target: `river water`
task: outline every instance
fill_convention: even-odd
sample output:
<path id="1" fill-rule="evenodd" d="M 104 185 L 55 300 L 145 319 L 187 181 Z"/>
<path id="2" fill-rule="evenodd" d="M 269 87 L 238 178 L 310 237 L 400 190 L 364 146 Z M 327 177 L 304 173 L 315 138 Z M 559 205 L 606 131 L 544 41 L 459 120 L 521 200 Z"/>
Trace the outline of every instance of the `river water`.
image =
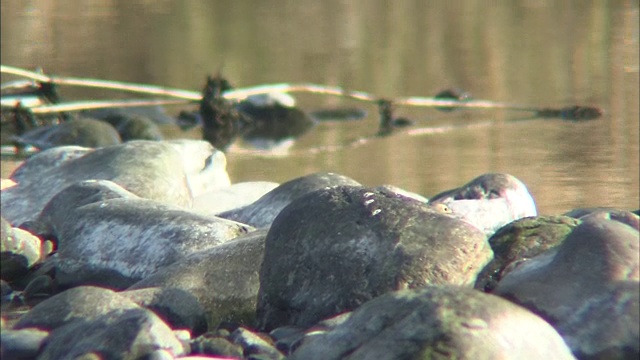
<path id="1" fill-rule="evenodd" d="M 281 182 L 316 171 L 330 171 L 347 175 L 366 185 L 392 184 L 427 196 L 462 184 L 485 172 L 505 172 L 518 176 L 530 189 L 542 214 L 558 214 L 577 207 L 610 206 L 631 210 L 639 207 L 639 138 L 638 1 L 542 1 L 532 0 L 488 2 L 474 0 L 452 1 L 274 0 L 257 2 L 193 0 L 189 1 L 136 0 L 28 1 L 8 0 L 1 3 L 1 64 L 33 69 L 39 66 L 51 74 L 153 84 L 198 91 L 208 75 L 220 71 L 238 87 L 285 82 L 310 82 L 369 92 L 383 97 L 432 96 L 446 88 L 457 87 L 468 91 L 474 98 L 550 107 L 589 105 L 604 108 L 604 117 L 583 124 L 549 119 L 527 119 L 527 113 L 481 110 L 470 110 L 445 113 L 433 109 L 397 108 L 396 115 L 414 119 L 414 125 L 385 138 L 374 138 L 378 128 L 376 107 L 315 94 L 297 97 L 305 110 L 338 106 L 363 106 L 370 115 L 362 121 L 322 123 L 300 138 L 287 154 L 259 153 L 236 145 L 228 152 L 228 169 L 233 181 L 269 180 Z M 104 99 L 123 96 L 116 93 L 62 88 L 65 97 Z M 17 163 L 4 158 L 2 172 L 4 178 Z M 168 137 L 200 135 L 168 131 Z"/>

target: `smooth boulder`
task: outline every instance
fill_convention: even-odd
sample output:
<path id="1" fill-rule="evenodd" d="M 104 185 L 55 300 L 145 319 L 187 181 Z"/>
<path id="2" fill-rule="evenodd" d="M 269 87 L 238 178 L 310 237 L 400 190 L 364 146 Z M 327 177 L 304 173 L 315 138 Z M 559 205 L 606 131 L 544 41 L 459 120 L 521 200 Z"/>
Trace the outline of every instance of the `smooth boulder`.
<path id="1" fill-rule="evenodd" d="M 50 228 L 57 240 L 58 250 L 55 258 L 57 282 L 64 287 L 86 284 L 99 285 L 122 289 L 191 254 L 211 248 L 253 230 L 251 227 L 221 218 L 201 216 L 176 207 L 165 205 L 151 200 L 139 198 L 111 182 L 103 180 L 89 180 L 70 186 L 54 196 L 44 209 L 38 221 Z"/>
<path id="2" fill-rule="evenodd" d="M 500 280 L 494 293 L 520 304 L 543 316 L 558 330 L 575 354 L 582 358 L 637 358 L 640 353 L 640 325 L 638 292 L 639 288 L 640 248 L 638 231 L 625 223 L 611 219 L 604 213 L 600 212 L 581 218 L 582 223 L 573 230 L 559 247 L 545 252 L 521 264 Z"/>
<path id="3" fill-rule="evenodd" d="M 223 322 L 230 322 L 253 326 L 255 322 L 255 315 L 259 284 L 259 271 L 263 256 L 266 231 L 258 230 L 210 249 L 196 253 L 167 267 L 131 286 L 125 293 L 149 288 L 153 289 L 176 290 L 190 294 L 199 302 L 205 314 L 209 329 L 214 329 Z M 183 304 L 166 301 L 164 306 L 170 308 L 180 308 Z"/>
<path id="4" fill-rule="evenodd" d="M 525 309 L 498 297 L 472 290 L 453 287 L 431 287 L 393 292 L 369 301 L 353 312 L 347 320 L 332 330 L 308 335 L 301 345 L 289 358 L 293 360 L 386 359 L 510 359 L 516 360 L 561 359 L 575 359 L 557 332 L 541 318 Z"/>
<path id="5" fill-rule="evenodd" d="M 46 166 L 40 162 L 38 167 L 41 171 L 28 171 L 29 177 L 22 175 L 17 185 L 3 190 L 0 200 L 2 214 L 12 225 L 18 225 L 35 218 L 52 197 L 65 188 L 79 181 L 104 179 L 112 181 L 138 196 L 177 206 L 190 207 L 192 203 L 192 196 L 220 186 L 229 186 L 229 182 L 224 154 L 216 150 L 208 142 L 193 140 L 177 140 L 173 141 L 132 141 L 127 143 L 99 148 L 76 158 L 79 148 L 71 147 L 71 159 L 63 161 L 56 161 L 61 155 L 59 150 L 54 147 L 55 156 L 40 155 L 40 159 L 52 160 L 51 166 Z M 28 158 L 23 166 L 30 167 Z"/>
<path id="6" fill-rule="evenodd" d="M 477 177 L 461 187 L 446 191 L 436 195 L 430 199 L 429 204 L 443 203 L 450 208 L 452 212 L 477 226 L 490 236 L 501 227 L 517 219 L 537 215 L 536 204 L 524 183 L 510 174 L 498 173 L 488 173 Z"/>

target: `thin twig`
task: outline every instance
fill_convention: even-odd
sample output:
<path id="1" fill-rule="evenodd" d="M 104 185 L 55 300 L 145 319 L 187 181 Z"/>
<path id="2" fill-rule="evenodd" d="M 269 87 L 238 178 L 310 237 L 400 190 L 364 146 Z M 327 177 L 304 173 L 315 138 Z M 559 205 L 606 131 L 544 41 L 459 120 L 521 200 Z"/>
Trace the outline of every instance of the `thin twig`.
<path id="1" fill-rule="evenodd" d="M 134 99 L 132 100 L 125 100 L 115 101 L 111 100 L 105 101 L 81 101 L 64 103 L 34 107 L 29 109 L 32 112 L 36 114 L 41 114 L 63 112 L 95 109 L 119 107 L 138 107 L 145 106 L 168 105 L 184 105 L 192 102 L 187 100 L 167 99 Z"/>
<path id="2" fill-rule="evenodd" d="M 497 102 L 485 100 L 455 100 L 430 97 L 403 97 L 389 100 L 395 106 L 408 106 L 446 108 L 502 109 L 507 110 L 532 112 L 541 117 L 560 117 L 571 120 L 593 119 L 602 116 L 602 110 L 596 107 L 576 106 L 561 108 L 547 108 Z M 102 88 L 148 94 L 166 96 L 195 101 L 200 101 L 202 97 L 201 93 L 185 90 L 149 85 L 96 79 L 50 76 L 14 67 L 2 65 L 0 71 L 29 78 L 41 82 L 49 82 L 53 84 Z M 337 96 L 372 103 L 380 102 L 381 98 L 375 95 L 360 91 L 353 91 L 338 87 L 334 87 L 310 83 L 279 83 L 231 90 L 224 92 L 222 96 L 227 99 L 238 101 L 243 100 L 252 95 L 282 92 L 287 93 L 297 92 Z"/>

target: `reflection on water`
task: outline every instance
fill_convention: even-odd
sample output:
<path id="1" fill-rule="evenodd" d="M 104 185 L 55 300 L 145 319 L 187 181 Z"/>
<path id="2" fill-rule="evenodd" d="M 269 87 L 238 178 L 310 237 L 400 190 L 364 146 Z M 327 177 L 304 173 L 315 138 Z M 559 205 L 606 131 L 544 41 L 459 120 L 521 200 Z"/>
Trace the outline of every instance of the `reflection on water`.
<path id="1" fill-rule="evenodd" d="M 489 7 L 481 1 L 293 1 L 248 2 L 195 0 L 190 2 L 101 0 L 55 2 L 40 0 L 25 2 L 4 0 L 1 4 L 1 64 L 32 68 L 39 66 L 54 74 L 147 83 L 194 90 L 203 87 L 207 75 L 221 70 L 238 87 L 280 82 L 314 82 L 370 92 L 387 97 L 433 95 L 446 88 L 460 87 L 478 98 L 545 106 L 598 105 L 607 110 L 604 118 L 583 124 L 553 120 L 510 121 L 527 115 L 492 111 L 460 111 L 446 114 L 433 110 L 398 109 L 397 115 L 414 119 L 415 126 L 386 138 L 373 138 L 377 130 L 376 108 L 366 107 L 370 116 L 361 122 L 321 123 L 302 137 L 287 156 L 262 156 L 235 146 L 228 155 L 230 174 L 235 181 L 258 180 L 283 181 L 315 171 L 340 172 L 368 185 L 390 183 L 428 196 L 463 183 L 484 172 L 501 171 L 516 175 L 528 185 L 542 213 L 559 213 L 575 207 L 602 205 L 633 209 L 639 207 L 638 4 L 630 1 L 519 1 L 494 3 Z M 300 96 L 301 106 L 309 111 L 346 103 L 335 98 Z M 65 89 L 70 97 L 109 98 L 115 93 Z"/>

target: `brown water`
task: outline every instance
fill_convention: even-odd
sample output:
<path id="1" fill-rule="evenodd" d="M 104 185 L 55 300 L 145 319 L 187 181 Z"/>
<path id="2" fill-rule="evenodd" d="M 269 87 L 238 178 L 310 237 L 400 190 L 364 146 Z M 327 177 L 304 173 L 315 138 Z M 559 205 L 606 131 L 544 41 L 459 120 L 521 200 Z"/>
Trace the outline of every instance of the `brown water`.
<path id="1" fill-rule="evenodd" d="M 571 123 L 558 120 L 510 121 L 527 115 L 520 113 L 472 110 L 447 114 L 429 109 L 398 109 L 397 114 L 417 120 L 416 126 L 389 137 L 354 143 L 358 138 L 374 135 L 377 130 L 376 108 L 368 107 L 370 117 L 362 122 L 322 124 L 303 137 L 287 156 L 257 154 L 234 147 L 228 155 L 228 169 L 234 181 L 264 180 L 283 181 L 316 171 L 332 171 L 347 175 L 367 185 L 393 184 L 428 196 L 463 183 L 485 172 L 509 172 L 525 182 L 537 201 L 541 214 L 556 214 L 578 207 L 605 206 L 634 209 L 639 207 L 639 140 L 638 1 L 453 1 L 265 1 L 261 2 L 196 0 L 188 1 L 106 0 L 80 1 L 10 1 L 1 2 L 1 64 L 30 68 L 40 66 L 52 74 L 146 83 L 195 90 L 201 89 L 207 75 L 221 70 L 237 87 L 284 82 L 312 82 L 370 92 L 384 97 L 431 96 L 452 85 L 467 90 L 476 98 L 544 106 L 593 105 L 606 109 L 605 117 L 588 123 Z M 306 96 L 300 98 L 305 108 L 312 109 L 350 103 L 333 98 Z M 66 97 L 112 98 L 113 93 L 96 93 L 64 88 Z M 3 161 L 2 175 L 6 177 L 13 163 Z"/>

